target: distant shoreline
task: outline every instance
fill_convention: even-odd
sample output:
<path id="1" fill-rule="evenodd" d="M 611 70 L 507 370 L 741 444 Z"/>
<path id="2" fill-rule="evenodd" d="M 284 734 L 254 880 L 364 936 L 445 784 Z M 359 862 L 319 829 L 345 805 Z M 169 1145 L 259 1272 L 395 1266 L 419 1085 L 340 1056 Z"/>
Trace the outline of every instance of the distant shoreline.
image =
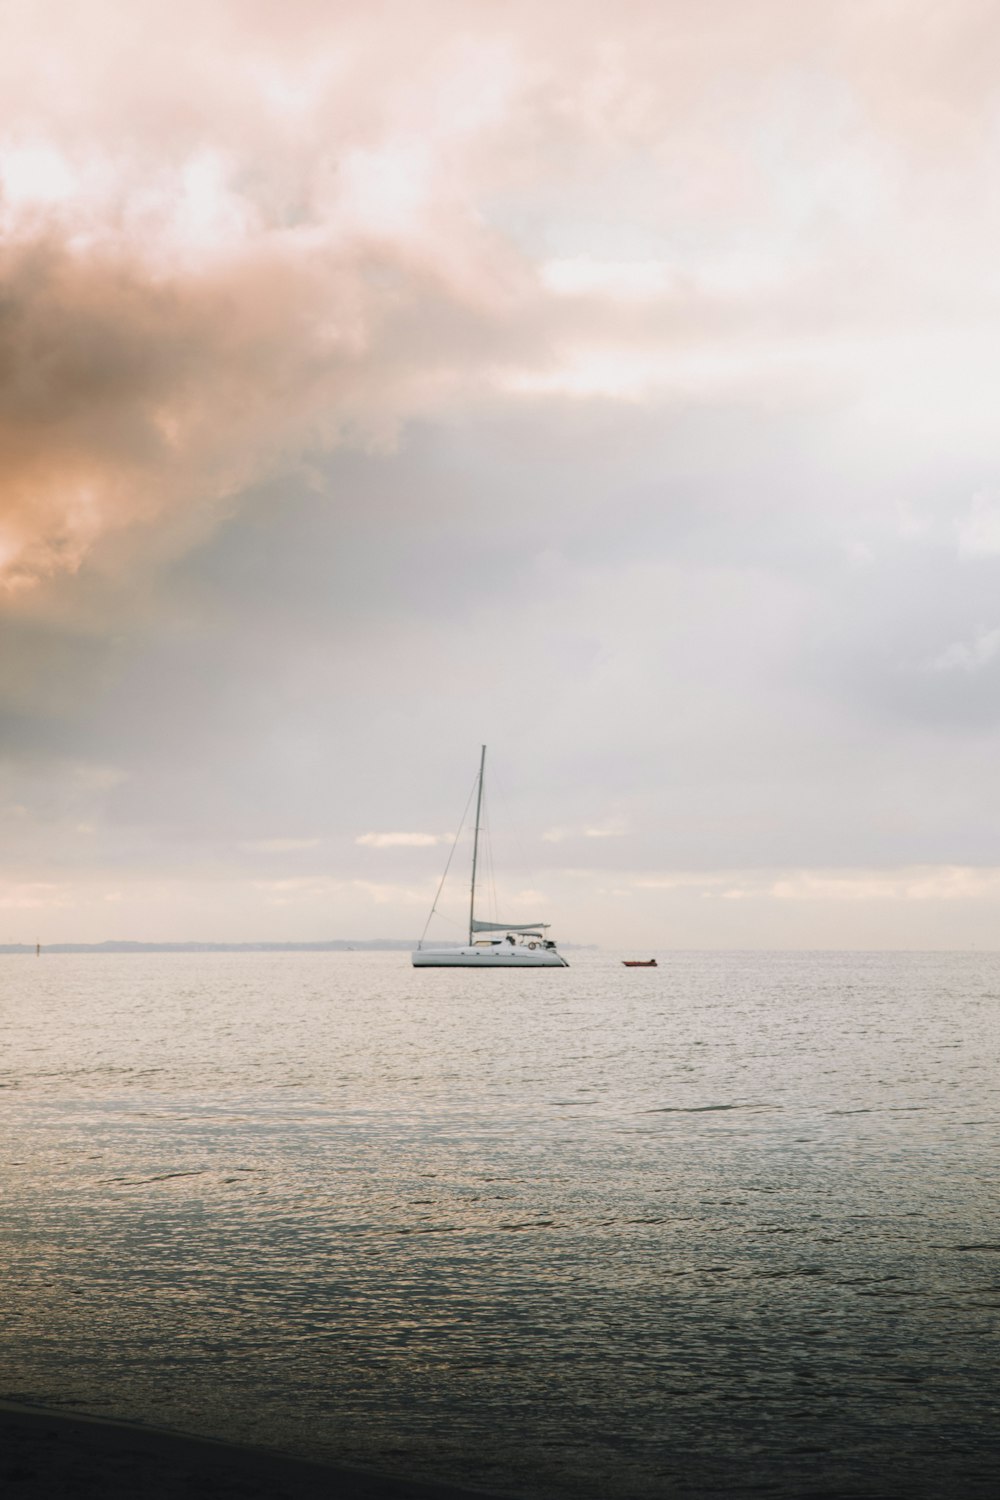
<path id="1" fill-rule="evenodd" d="M 110 940 L 98 943 L 40 943 L 42 954 L 128 953 L 295 952 L 381 951 L 386 950 L 408 951 L 416 947 L 417 939 L 375 939 L 371 940 L 331 940 L 307 942 L 153 942 Z M 36 943 L 0 944 L 0 955 L 36 954 Z"/>
<path id="2" fill-rule="evenodd" d="M 418 939 L 329 940 L 306 942 L 178 942 L 162 943 L 116 940 L 93 943 L 41 943 L 42 955 L 65 954 L 222 953 L 272 953 L 374 951 L 410 951 L 416 948 Z M 0 955 L 35 955 L 36 943 L 0 944 Z M 596 945 L 561 944 L 566 949 L 596 948 Z"/>

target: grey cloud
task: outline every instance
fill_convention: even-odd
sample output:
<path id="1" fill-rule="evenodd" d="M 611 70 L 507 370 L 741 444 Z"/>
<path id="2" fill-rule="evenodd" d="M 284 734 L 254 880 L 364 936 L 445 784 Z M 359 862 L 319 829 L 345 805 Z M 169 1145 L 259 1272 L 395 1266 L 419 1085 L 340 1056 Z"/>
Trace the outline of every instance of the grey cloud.
<path id="1" fill-rule="evenodd" d="M 341 882 L 398 892 L 387 925 L 410 921 L 409 895 L 436 880 L 439 847 L 358 845 L 364 833 L 453 827 L 483 738 L 489 742 L 527 853 L 505 844 L 507 867 L 557 879 L 571 863 L 621 884 L 667 872 L 994 862 L 997 659 L 974 644 L 1000 625 L 987 517 L 969 531 L 972 497 L 995 484 L 994 203 L 982 186 L 992 84 L 978 61 L 995 25 L 973 4 L 937 19 L 851 7 L 828 13 L 776 3 L 648 6 L 524 8 L 300 6 L 96 7 L 39 6 L 42 20 L 68 20 L 77 81 L 39 115 L 44 60 L 29 12 L 0 71 L 12 127 L 3 149 L 53 149 L 32 170 L 79 172 L 77 197 L 3 201 L 0 442 L 9 583 L 0 639 L 5 834 L 13 872 L 39 879 L 173 876 L 232 885 L 231 911 L 253 881 L 322 904 Z M 543 261 L 574 256 L 663 262 L 663 293 L 638 301 L 547 291 Z M 149 26 L 163 45 L 134 75 L 122 65 Z M 613 826 L 622 837 L 544 841 L 545 829 Z M 116 54 L 85 22 L 119 16 L 122 48 Z M 933 667 L 963 645 L 977 670 Z M 603 395 L 574 380 L 590 359 Z"/>
<path id="2" fill-rule="evenodd" d="M 347 845 L 368 828 L 438 826 L 455 818 L 469 748 L 486 736 L 513 771 L 522 818 L 536 842 L 550 825 L 589 826 L 613 812 L 627 816 L 629 856 L 638 867 L 797 862 L 821 849 L 827 862 L 931 857 L 942 848 L 940 805 L 905 808 L 913 783 L 939 774 L 941 752 L 923 742 L 926 715 L 893 711 L 891 692 L 987 598 L 972 603 L 953 555 L 900 540 L 880 565 L 854 564 L 830 532 L 825 501 L 811 511 L 795 486 L 775 499 L 769 482 L 784 461 L 780 449 L 746 467 L 746 448 L 716 458 L 716 488 L 740 479 L 727 506 L 680 504 L 680 520 L 671 520 L 674 446 L 664 443 L 658 484 L 650 487 L 654 438 L 629 418 L 568 464 L 530 478 L 516 425 L 419 433 L 395 454 L 335 459 L 322 485 L 250 497 L 207 547 L 172 565 L 169 610 L 116 666 L 102 690 L 71 715 L 71 735 L 93 755 L 113 743 L 130 773 L 103 801 L 110 823 L 196 846 L 274 837 L 332 839 L 316 860 L 353 860 Z M 952 828 L 983 826 L 971 789 L 952 798 Z M 621 854 L 590 841 L 588 862 L 615 866 Z M 400 850 L 394 868 L 419 874 L 428 860 Z M 710 491 L 714 463 L 706 435 L 702 481 Z M 884 517 L 877 518 L 872 539 L 886 546 Z M 618 456 L 640 452 L 637 475 Z M 921 693 L 943 690 L 923 672 Z"/>

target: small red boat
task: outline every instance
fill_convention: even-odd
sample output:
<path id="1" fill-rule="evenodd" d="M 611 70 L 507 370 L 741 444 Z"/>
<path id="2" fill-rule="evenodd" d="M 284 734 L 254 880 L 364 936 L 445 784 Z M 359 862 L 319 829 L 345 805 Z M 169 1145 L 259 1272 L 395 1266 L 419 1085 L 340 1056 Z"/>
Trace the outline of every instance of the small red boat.
<path id="1" fill-rule="evenodd" d="M 658 966 L 657 960 L 653 958 L 648 960 L 623 960 L 622 963 L 628 967 L 654 967 Z"/>

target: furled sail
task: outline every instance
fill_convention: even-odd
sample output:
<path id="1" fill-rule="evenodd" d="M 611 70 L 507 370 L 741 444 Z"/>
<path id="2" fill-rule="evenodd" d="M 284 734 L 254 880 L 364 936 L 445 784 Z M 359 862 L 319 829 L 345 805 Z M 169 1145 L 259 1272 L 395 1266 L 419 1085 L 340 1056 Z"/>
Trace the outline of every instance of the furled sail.
<path id="1" fill-rule="evenodd" d="M 542 936 L 542 931 L 550 925 L 538 922 L 529 924 L 520 923 L 489 922 L 474 919 L 471 924 L 472 932 L 509 932 L 524 935 Z"/>

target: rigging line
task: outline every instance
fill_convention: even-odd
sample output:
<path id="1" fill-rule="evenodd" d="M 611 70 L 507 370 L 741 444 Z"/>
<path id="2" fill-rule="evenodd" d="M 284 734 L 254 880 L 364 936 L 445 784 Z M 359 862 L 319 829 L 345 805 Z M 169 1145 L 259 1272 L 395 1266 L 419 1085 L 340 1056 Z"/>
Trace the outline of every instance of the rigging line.
<path id="1" fill-rule="evenodd" d="M 481 790 L 478 805 L 478 825 L 479 829 L 478 856 L 478 862 L 475 874 L 475 882 L 474 895 L 480 903 L 486 880 L 486 866 L 488 846 L 488 834 L 486 816 L 486 792 L 484 786 Z"/>
<path id="2" fill-rule="evenodd" d="M 421 947 L 434 914 L 444 886 L 457 845 L 460 839 L 476 788 L 477 777 L 470 791 L 438 888 L 428 917 L 418 943 L 418 949 Z"/>

